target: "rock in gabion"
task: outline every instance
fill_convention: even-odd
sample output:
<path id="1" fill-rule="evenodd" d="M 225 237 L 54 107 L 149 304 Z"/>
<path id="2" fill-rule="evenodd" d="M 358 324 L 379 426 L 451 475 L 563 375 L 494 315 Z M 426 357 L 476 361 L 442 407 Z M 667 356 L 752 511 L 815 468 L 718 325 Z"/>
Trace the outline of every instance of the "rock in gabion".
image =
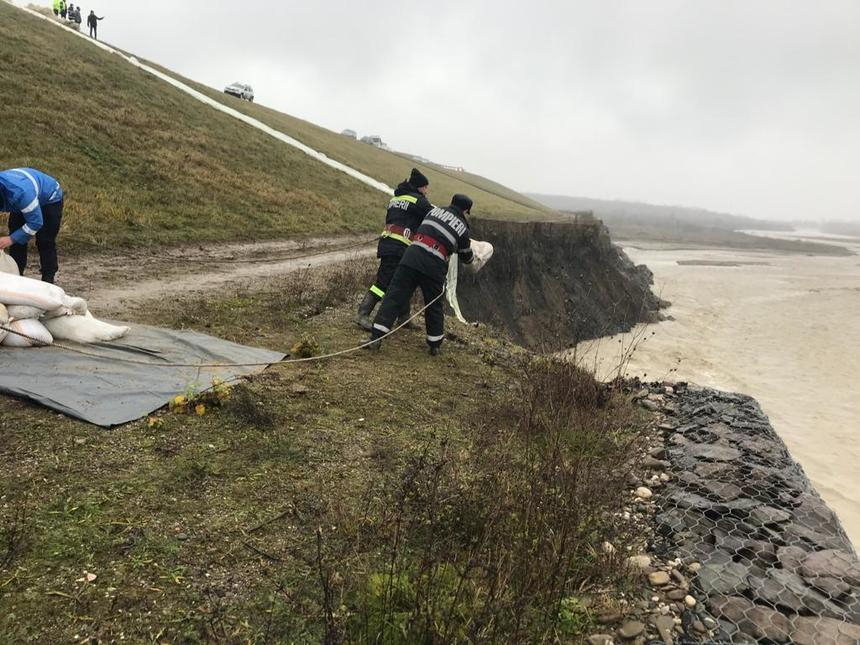
<path id="1" fill-rule="evenodd" d="M 656 554 L 671 554 L 686 563 L 692 589 L 690 611 L 697 611 L 685 638 L 696 643 L 694 623 L 705 628 L 704 618 L 716 619 L 716 641 L 730 643 L 825 643 L 855 645 L 860 642 L 860 561 L 836 516 L 819 497 L 755 401 L 747 396 L 675 385 L 673 405 L 663 407 L 667 418 L 661 425 L 671 477 L 655 501 Z"/>

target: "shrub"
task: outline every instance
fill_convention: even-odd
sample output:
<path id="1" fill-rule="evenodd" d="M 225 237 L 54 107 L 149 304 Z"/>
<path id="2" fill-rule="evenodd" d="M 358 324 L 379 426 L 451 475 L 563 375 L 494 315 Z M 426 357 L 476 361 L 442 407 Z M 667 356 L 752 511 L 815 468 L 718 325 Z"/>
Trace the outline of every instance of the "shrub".
<path id="1" fill-rule="evenodd" d="M 349 641 L 402 643 L 469 641 L 539 642 L 586 629 L 591 617 L 575 597 L 584 586 L 623 577 L 623 566 L 616 556 L 630 539 L 612 518 L 620 507 L 638 430 L 630 406 L 582 369 L 563 362 L 543 358 L 529 360 L 523 367 L 522 377 L 506 403 L 486 412 L 463 444 L 453 445 L 446 437 L 431 439 L 378 489 L 370 492 L 363 518 L 353 518 L 354 533 L 344 542 L 350 546 L 336 558 L 342 563 L 338 595 L 329 590 L 325 598 L 341 597 L 348 611 L 329 613 L 329 642 L 337 641 L 344 633 Z M 320 557 L 321 579 L 332 582 L 326 573 Z M 384 545 L 381 553 L 368 545 Z M 616 549 L 602 548 L 609 541 Z"/>

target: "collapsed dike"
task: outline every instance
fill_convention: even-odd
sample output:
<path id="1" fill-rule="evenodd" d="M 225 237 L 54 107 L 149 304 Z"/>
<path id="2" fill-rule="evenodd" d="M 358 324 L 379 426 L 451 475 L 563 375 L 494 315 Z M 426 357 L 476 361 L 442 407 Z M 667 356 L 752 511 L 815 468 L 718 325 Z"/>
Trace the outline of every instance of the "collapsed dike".
<path id="1" fill-rule="evenodd" d="M 541 351 L 564 350 L 577 342 L 628 331 L 638 323 L 658 321 L 661 302 L 652 292 L 653 276 L 647 266 L 637 266 L 610 240 L 609 231 L 600 221 L 587 214 L 568 221 L 523 223 L 475 218 L 471 224 L 474 238 L 491 242 L 495 249 L 491 268 L 477 273 L 461 272 L 458 291 L 464 316 L 506 330 L 518 344 Z"/>
<path id="2" fill-rule="evenodd" d="M 625 616 L 609 616 L 602 632 L 589 638 L 590 644 L 619 643 L 775 643 L 860 645 L 860 562 L 836 515 L 824 503 L 753 398 L 680 384 L 652 385 L 641 403 L 658 414 L 657 441 L 643 465 L 647 474 L 635 485 L 652 487 L 654 496 L 638 505 L 649 525 L 649 564 L 633 567 L 643 575 L 642 597 Z M 662 302 L 652 292 L 653 277 L 648 267 L 635 265 L 610 239 L 606 227 L 591 216 L 581 216 L 570 222 L 513 222 L 475 219 L 473 236 L 494 244 L 493 271 L 462 273 L 459 288 L 464 316 L 504 329 L 520 344 L 540 351 L 555 351 L 584 340 L 628 331 L 638 323 L 659 321 Z"/>

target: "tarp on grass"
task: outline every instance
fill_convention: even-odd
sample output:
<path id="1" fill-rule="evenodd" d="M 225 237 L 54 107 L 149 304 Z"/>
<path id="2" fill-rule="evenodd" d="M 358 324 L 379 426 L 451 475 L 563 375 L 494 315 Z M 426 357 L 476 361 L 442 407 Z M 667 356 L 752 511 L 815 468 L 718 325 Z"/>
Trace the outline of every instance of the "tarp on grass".
<path id="1" fill-rule="evenodd" d="M 191 331 L 180 331 L 130 324 L 131 330 L 124 338 L 108 343 L 78 345 L 64 340 L 63 344 L 98 356 L 85 356 L 57 347 L 27 348 L 0 348 L 0 392 L 30 399 L 44 406 L 97 425 L 108 427 L 138 419 L 167 404 L 170 399 L 192 387 L 199 390 L 210 387 L 214 378 L 224 380 L 261 372 L 266 366 L 207 368 L 158 366 L 171 363 L 274 363 L 284 358 L 285 354 L 241 345 Z M 143 361 L 153 365 L 129 363 L 122 360 Z"/>

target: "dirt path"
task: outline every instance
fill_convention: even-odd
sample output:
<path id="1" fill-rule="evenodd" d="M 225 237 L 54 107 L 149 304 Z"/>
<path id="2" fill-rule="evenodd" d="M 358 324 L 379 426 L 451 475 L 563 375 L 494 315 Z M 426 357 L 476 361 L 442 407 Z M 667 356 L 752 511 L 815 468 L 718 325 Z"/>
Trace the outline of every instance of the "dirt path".
<path id="1" fill-rule="evenodd" d="M 85 298 L 94 312 L 101 317 L 117 316 L 137 305 L 162 298 L 212 291 L 224 286 L 238 286 L 311 267 L 319 267 L 357 257 L 369 257 L 375 253 L 374 237 L 364 236 L 309 240 L 213 245 L 118 253 L 107 253 L 62 259 L 58 282 L 68 293 Z M 28 269 L 28 275 L 38 275 L 38 269 Z"/>

